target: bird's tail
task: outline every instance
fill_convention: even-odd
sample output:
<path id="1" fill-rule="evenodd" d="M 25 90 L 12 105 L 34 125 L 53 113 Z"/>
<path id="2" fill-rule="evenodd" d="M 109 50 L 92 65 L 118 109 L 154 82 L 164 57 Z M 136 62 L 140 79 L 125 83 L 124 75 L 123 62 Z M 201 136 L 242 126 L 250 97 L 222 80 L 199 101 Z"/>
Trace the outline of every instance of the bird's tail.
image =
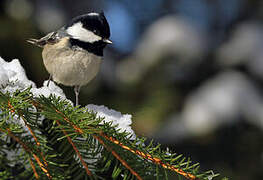
<path id="1" fill-rule="evenodd" d="M 42 40 L 41 42 L 41 39 L 37 40 L 39 39 L 35 39 L 31 38 L 31 39 L 26 40 L 27 42 L 34 45 L 39 47 L 43 47 L 44 44 Z"/>
<path id="2" fill-rule="evenodd" d="M 43 37 L 39 39 L 34 39 L 32 38 L 27 40 L 27 42 L 42 48 L 42 47 L 48 43 L 53 44 L 57 41 L 57 36 L 56 38 L 57 32 L 52 32 Z"/>

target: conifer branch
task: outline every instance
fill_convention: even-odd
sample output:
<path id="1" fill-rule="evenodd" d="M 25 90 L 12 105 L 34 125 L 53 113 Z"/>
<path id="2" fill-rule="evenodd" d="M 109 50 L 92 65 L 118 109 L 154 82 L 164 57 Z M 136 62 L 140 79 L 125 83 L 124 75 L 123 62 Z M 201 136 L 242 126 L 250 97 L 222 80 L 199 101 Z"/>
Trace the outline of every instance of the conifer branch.
<path id="1" fill-rule="evenodd" d="M 31 166 L 33 170 L 34 174 L 34 176 L 37 178 L 35 179 L 39 179 L 40 178 L 36 170 L 36 168 L 34 164 L 30 158 L 28 158 Z"/>
<path id="2" fill-rule="evenodd" d="M 49 178 L 47 179 L 52 179 L 52 176 L 51 176 L 46 168 L 40 160 L 40 159 L 26 144 L 19 139 L 21 138 L 16 137 L 12 132 L 10 129 L 6 129 L 8 130 L 6 131 L 0 128 L 0 131 L 4 133 L 7 133 L 7 135 L 14 139 L 17 142 L 22 146 L 25 151 L 33 155 L 33 156 L 39 165 L 39 166 L 46 175 Z M 36 178 L 39 176 L 36 174 L 34 175 L 37 175 Z M 33 170 L 35 169 L 32 166 Z"/>
<path id="3" fill-rule="evenodd" d="M 37 139 L 32 129 L 31 129 L 23 115 L 19 112 L 18 113 L 18 114 L 22 119 L 28 129 L 33 137 L 35 141 L 37 146 L 41 145 L 40 144 Z M 8 106 L 9 108 L 11 113 L 15 113 L 15 109 L 14 108 L 11 104 L 9 100 L 8 101 Z"/>
<path id="4" fill-rule="evenodd" d="M 67 138 L 68 142 L 72 145 L 73 148 L 80 160 L 82 164 L 85 169 L 87 174 L 90 176 L 92 176 L 92 174 L 88 167 L 88 166 L 83 159 L 79 151 L 71 139 L 67 134 L 65 130 L 63 128 L 62 131 Z M 71 122 L 70 121 L 63 113 L 54 107 L 53 107 L 56 112 L 61 115 L 64 120 L 71 125 L 75 129 L 77 133 L 83 133 L 83 131 Z M 36 107 L 39 107 L 39 103 L 33 100 L 32 103 L 33 104 L 38 106 Z M 61 125 L 59 121 L 57 119 L 56 122 L 59 125 Z"/>
<path id="5" fill-rule="evenodd" d="M 92 179 L 104 178 L 108 179 L 107 174 L 114 178 L 122 176 L 125 179 L 148 179 L 152 177 L 163 179 L 168 179 L 166 171 L 169 170 L 190 180 L 209 180 L 216 176 L 211 172 L 200 173 L 198 170 L 199 164 L 193 164 L 181 155 L 171 154 L 166 151 L 162 151 L 159 145 L 155 146 L 151 143 L 146 146 L 144 138 L 137 137 L 133 140 L 130 139 L 130 134 L 126 132 L 120 132 L 110 123 L 106 123 L 102 124 L 102 118 L 97 118 L 95 113 L 90 111 L 86 108 L 74 107 L 67 102 L 53 96 L 47 97 L 33 98 L 29 88 L 25 91 L 17 92 L 12 95 L 0 92 L 0 131 L 13 138 L 25 151 L 31 158 L 27 162 L 31 165 L 32 169 L 31 173 L 37 178 L 43 178 L 43 172 L 48 179 L 66 179 L 70 177 L 77 179 L 82 179 L 87 176 Z M 14 125 L 9 122 L 10 114 L 16 115 L 24 122 L 25 127 L 18 123 Z M 23 136 L 19 134 L 16 136 L 12 133 L 20 130 L 26 127 L 30 133 Z M 37 167 L 31 159 L 36 159 Z M 45 119 L 39 120 L 39 116 L 45 117 Z M 23 130 L 21 134 L 27 132 Z"/>
<path id="6" fill-rule="evenodd" d="M 134 150 L 124 145 L 123 144 L 112 137 L 110 137 L 106 136 L 103 132 L 100 132 L 99 134 L 106 139 L 122 147 L 122 148 L 127 150 L 142 157 L 143 158 L 151 161 L 156 164 L 160 165 L 164 168 L 169 169 L 178 173 L 179 174 L 183 175 L 186 178 L 192 180 L 198 180 L 198 178 L 192 174 L 190 173 L 185 172 L 181 169 L 180 168 L 176 168 L 173 166 L 171 164 L 162 162 L 162 160 L 158 158 L 154 157 L 153 158 L 150 154 L 146 154 L 138 150 Z M 110 151 L 111 151 L 114 156 L 128 169 L 130 170 L 132 174 L 133 174 L 138 178 L 136 179 L 141 179 L 141 178 L 122 158 L 113 150 L 104 143 L 98 136 L 94 135 L 92 136 L 97 139 L 102 145 Z M 83 130 L 71 122 L 70 121 L 62 112 L 56 109 L 55 110 L 56 112 L 62 115 L 63 119 L 68 123 L 74 128 L 76 132 L 82 134 L 83 132 Z M 79 154 L 76 148 L 76 151 L 79 157 Z M 69 138 L 68 135 L 67 138 Z M 69 142 L 72 143 L 72 142 L 73 141 Z M 86 167 L 85 164 L 84 167 Z"/>
<path id="7" fill-rule="evenodd" d="M 113 150 L 108 146 L 106 145 L 102 139 L 95 135 L 92 136 L 99 141 L 105 148 L 113 154 L 113 156 L 115 156 L 123 165 L 124 166 L 139 180 L 143 180 L 142 179 L 139 174 L 132 169 L 125 160 L 124 160 L 119 156 L 117 152 Z"/>
<path id="8" fill-rule="evenodd" d="M 173 166 L 171 164 L 162 162 L 162 160 L 158 158 L 151 156 L 153 155 L 147 154 L 138 150 L 134 150 L 125 145 L 112 137 L 109 137 L 102 133 L 99 134 L 104 137 L 106 139 L 118 145 L 124 149 L 125 149 L 133 153 L 138 155 L 143 158 L 147 160 L 149 160 L 156 164 L 160 165 L 164 168 L 169 169 L 178 173 L 179 174 L 183 175 L 186 178 L 192 180 L 198 180 L 198 178 L 194 175 L 190 173 L 184 172 L 182 169 L 176 168 Z"/>
<path id="9" fill-rule="evenodd" d="M 90 176 L 92 176 L 92 174 L 88 167 L 88 166 L 83 159 L 79 151 L 71 139 L 67 134 L 65 130 L 63 128 L 62 131 L 67 138 L 68 142 L 72 145 L 73 148 L 80 160 L 85 169 L 87 174 Z M 56 121 L 58 125 L 62 126 L 61 125 L 59 122 L 60 121 Z"/>
<path id="10" fill-rule="evenodd" d="M 98 142 L 99 142 L 115 156 L 127 169 L 129 169 L 132 174 L 135 175 L 138 180 L 142 180 L 142 179 L 139 175 L 139 174 L 134 171 L 127 163 L 126 161 L 121 158 L 118 154 L 119 153 L 117 153 L 104 143 L 102 139 L 95 135 L 93 135 L 94 138 L 98 140 Z M 62 112 L 57 109 L 54 110 L 59 114 L 61 114 L 64 120 L 71 125 L 72 125 L 72 126 L 77 133 L 83 134 L 83 130 L 71 122 L 70 121 Z M 77 149 L 75 149 L 74 144 L 72 145 L 75 150 L 80 157 L 82 163 L 85 163 L 82 159 Z M 71 144 L 73 142 L 69 139 L 67 139 L 70 141 Z M 100 135 L 103 135 L 103 133 L 100 133 Z M 60 125 L 58 121 L 56 122 Z M 67 134 L 63 131 L 65 134 L 65 135 Z M 69 138 L 68 135 L 67 138 Z M 85 165 L 84 166 L 86 169 Z"/>
<path id="11" fill-rule="evenodd" d="M 31 134 L 35 141 L 37 146 L 39 147 L 40 145 L 40 143 L 39 143 L 37 138 L 35 134 L 28 124 L 28 123 L 24 116 L 21 112 L 17 111 L 19 116 L 20 117 L 21 117 L 26 126 Z M 48 164 L 43 154 L 43 152 L 40 152 L 40 154 L 44 163 L 45 167 L 46 168 L 41 168 L 47 175 L 49 179 L 53 179 L 52 178 L 49 172 L 48 171 Z M 8 99 L 8 108 L 9 108 L 11 113 L 15 113 L 16 111 L 14 107 L 12 106 L 10 101 Z M 35 172 L 35 168 L 33 165 L 32 167 L 34 171 L 34 174 L 38 176 Z M 41 163 L 39 164 L 43 164 L 39 161 L 36 161 Z M 31 158 L 30 161 L 31 163 Z"/>

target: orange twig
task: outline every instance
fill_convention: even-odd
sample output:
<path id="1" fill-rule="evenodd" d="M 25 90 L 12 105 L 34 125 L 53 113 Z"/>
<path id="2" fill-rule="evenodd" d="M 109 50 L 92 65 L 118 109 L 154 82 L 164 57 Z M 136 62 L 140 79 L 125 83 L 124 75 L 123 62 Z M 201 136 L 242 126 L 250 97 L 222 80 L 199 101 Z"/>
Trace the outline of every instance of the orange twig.
<path id="1" fill-rule="evenodd" d="M 33 153 L 33 156 L 36 160 L 42 170 L 49 178 L 49 179 L 53 179 L 52 178 L 48 171 L 43 163 L 41 163 L 40 158 L 39 160 L 38 156 L 35 156 L 37 155 Z"/>
<path id="2" fill-rule="evenodd" d="M 135 176 L 137 176 L 135 177 L 139 180 L 143 180 L 142 179 L 137 172 L 134 171 L 127 163 L 127 162 L 122 159 L 116 152 L 106 145 L 102 139 L 95 135 L 92 136 L 99 141 L 105 148 L 113 154 L 113 156 L 115 156 L 123 165 L 124 166 Z"/>
<path id="3" fill-rule="evenodd" d="M 8 106 L 11 110 L 12 113 L 16 112 L 15 111 L 13 108 L 13 107 L 10 102 L 9 100 L 8 102 Z"/>
<path id="4" fill-rule="evenodd" d="M 33 170 L 34 174 L 37 180 L 38 178 L 39 180 L 39 175 L 38 175 L 35 167 L 31 159 L 29 158 L 30 163 Z"/>

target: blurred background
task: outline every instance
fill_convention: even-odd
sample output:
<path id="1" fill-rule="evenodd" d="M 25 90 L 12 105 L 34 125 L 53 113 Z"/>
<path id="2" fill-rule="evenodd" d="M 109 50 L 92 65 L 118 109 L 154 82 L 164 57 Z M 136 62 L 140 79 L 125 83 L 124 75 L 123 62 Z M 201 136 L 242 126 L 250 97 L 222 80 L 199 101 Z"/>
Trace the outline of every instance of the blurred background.
<path id="1" fill-rule="evenodd" d="M 200 162 L 202 170 L 213 170 L 231 179 L 246 180 L 256 180 L 263 179 L 263 55 L 263 1 L 259 0 L 135 0 L 87 0 L 83 1 L 63 0 L 0 0 L 0 56 L 8 62 L 15 58 L 19 59 L 26 70 L 27 76 L 39 86 L 49 77 L 42 63 L 41 50 L 25 42 L 27 38 L 39 38 L 49 32 L 61 27 L 73 17 L 82 14 L 92 11 L 104 11 L 111 28 L 111 39 L 114 43 L 106 48 L 102 67 L 98 76 L 87 86 L 82 88 L 80 95 L 82 105 L 91 104 L 102 104 L 119 111 L 133 115 L 133 128 L 137 134 L 152 138 L 175 151 L 191 157 L 194 162 Z M 69 99 L 74 100 L 73 88 L 61 86 Z"/>

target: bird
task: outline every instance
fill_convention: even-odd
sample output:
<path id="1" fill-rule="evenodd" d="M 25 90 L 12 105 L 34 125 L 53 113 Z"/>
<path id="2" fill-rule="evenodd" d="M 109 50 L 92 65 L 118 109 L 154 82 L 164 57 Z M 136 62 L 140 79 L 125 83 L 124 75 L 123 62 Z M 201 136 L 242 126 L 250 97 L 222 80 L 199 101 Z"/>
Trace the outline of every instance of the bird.
<path id="1" fill-rule="evenodd" d="M 55 31 L 49 33 L 45 36 L 39 39 L 28 39 L 27 42 L 42 48 L 42 57 L 44 65 L 49 74 L 50 74 L 47 85 L 48 86 L 51 79 L 57 83 L 67 86 L 73 86 L 75 94 L 75 103 L 77 107 L 79 104 L 79 96 L 80 88 L 90 82 L 96 76 L 99 71 L 101 63 L 103 59 L 103 50 L 108 44 L 112 44 L 110 37 L 110 28 L 107 20 L 103 12 L 98 13 L 96 12 L 92 12 L 75 17 L 61 28 Z"/>

